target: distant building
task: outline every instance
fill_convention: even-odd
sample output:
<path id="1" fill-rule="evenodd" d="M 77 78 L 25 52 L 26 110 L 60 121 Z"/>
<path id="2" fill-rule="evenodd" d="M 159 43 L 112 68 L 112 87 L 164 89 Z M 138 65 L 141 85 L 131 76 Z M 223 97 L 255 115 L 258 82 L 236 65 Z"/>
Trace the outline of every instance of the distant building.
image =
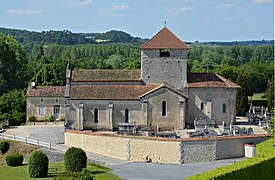
<path id="1" fill-rule="evenodd" d="M 183 129 L 187 127 L 193 127 L 194 119 L 208 119 L 215 120 L 216 124 L 235 122 L 236 89 L 240 87 L 232 82 L 216 74 L 208 73 L 187 73 L 187 51 L 189 47 L 172 33 L 168 28 L 164 27 L 151 39 L 141 46 L 141 70 L 71 70 L 68 66 L 66 74 L 66 87 L 64 91 L 65 97 L 65 115 L 66 123 L 71 129 L 84 130 L 117 130 L 119 124 L 128 123 L 143 127 L 155 129 L 160 126 L 163 129 Z M 36 89 L 28 91 L 27 97 L 41 99 L 40 96 L 30 96 L 30 92 Z M 30 100 L 27 101 L 32 104 Z"/>
<path id="2" fill-rule="evenodd" d="M 65 99 L 64 97 L 65 87 L 61 86 L 32 86 L 28 89 L 27 96 L 27 100 L 26 104 L 27 110 L 27 119 L 30 115 L 35 116 L 38 121 L 43 121 L 48 119 L 51 115 L 53 116 L 55 120 L 59 120 L 63 117 L 64 119 L 64 109 Z"/>

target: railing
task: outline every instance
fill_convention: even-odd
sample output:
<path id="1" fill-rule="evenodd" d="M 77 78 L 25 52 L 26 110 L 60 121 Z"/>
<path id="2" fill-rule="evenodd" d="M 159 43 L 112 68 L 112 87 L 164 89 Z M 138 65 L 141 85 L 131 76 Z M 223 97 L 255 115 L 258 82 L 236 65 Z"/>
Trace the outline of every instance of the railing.
<path id="1" fill-rule="evenodd" d="M 27 137 L 23 137 L 9 134 L 1 133 L 1 139 L 4 140 L 4 139 L 9 140 L 17 141 L 27 143 L 25 144 L 30 144 L 35 145 L 39 147 L 39 146 L 49 148 L 50 150 L 53 149 L 57 149 L 59 148 L 54 148 L 52 147 L 52 143 L 50 142 L 44 142 L 39 140 L 31 139 Z"/>

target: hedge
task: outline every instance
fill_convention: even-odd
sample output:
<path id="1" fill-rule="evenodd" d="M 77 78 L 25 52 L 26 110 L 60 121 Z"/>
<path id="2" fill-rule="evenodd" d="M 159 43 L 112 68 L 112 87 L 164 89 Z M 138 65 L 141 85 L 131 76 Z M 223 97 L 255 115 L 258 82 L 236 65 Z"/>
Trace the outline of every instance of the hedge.
<path id="1" fill-rule="evenodd" d="M 28 163 L 28 168 L 30 176 L 30 177 L 35 178 L 40 178 L 47 177 L 48 171 L 48 167 L 49 161 L 47 156 L 46 155 L 46 154 L 39 150 L 35 151 L 30 155 L 30 157 Z"/>
<path id="2" fill-rule="evenodd" d="M 9 146 L 9 142 L 5 141 L 1 141 L 0 144 L 0 150 L 2 154 L 6 153 L 9 149 L 10 145 Z"/>
<path id="3" fill-rule="evenodd" d="M 71 147 L 65 152 L 64 157 L 64 167 L 66 172 L 81 172 L 85 167 L 86 169 L 87 163 L 87 158 L 86 154 L 82 149 L 74 147 Z"/>
<path id="4" fill-rule="evenodd" d="M 6 157 L 6 164 L 9 166 L 21 166 L 23 161 L 23 155 L 18 153 L 14 153 L 16 154 L 11 154 L 7 156 Z"/>
<path id="5" fill-rule="evenodd" d="M 274 137 L 273 137 L 268 140 L 258 144 L 256 147 L 257 155 L 258 156 L 254 158 L 250 158 L 230 165 L 218 168 L 214 170 L 199 174 L 186 178 L 186 180 L 198 180 L 196 179 L 204 180 L 208 180 L 212 179 L 219 180 L 223 180 L 246 179 L 275 179 L 275 175 L 274 171 L 275 167 L 275 154 Z"/>
<path id="6" fill-rule="evenodd" d="M 254 106 L 260 106 L 261 107 L 262 106 L 267 107 L 267 104 L 268 100 L 266 99 L 259 99 L 257 100 L 252 100 L 253 107 Z"/>

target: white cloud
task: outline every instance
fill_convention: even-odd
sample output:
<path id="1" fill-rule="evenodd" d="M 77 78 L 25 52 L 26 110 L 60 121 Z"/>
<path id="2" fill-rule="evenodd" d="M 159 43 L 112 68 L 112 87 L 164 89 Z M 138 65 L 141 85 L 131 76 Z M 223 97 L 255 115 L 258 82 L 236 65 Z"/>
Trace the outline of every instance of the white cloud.
<path id="1" fill-rule="evenodd" d="M 61 4 L 61 7 L 68 7 L 66 8 L 71 7 L 88 6 L 92 5 L 93 1 L 94 0 L 69 0 L 71 1 L 67 1 L 66 3 Z"/>
<path id="2" fill-rule="evenodd" d="M 252 0 L 252 3 L 255 4 L 261 4 L 266 3 L 270 3 L 274 0 Z"/>
<path id="3" fill-rule="evenodd" d="M 128 10 L 131 8 L 129 6 L 125 5 L 111 5 L 111 7 L 109 7 L 101 9 L 103 11 L 113 12 L 116 11 L 123 11 Z"/>
<path id="4" fill-rule="evenodd" d="M 10 9 L 6 11 L 7 14 L 16 15 L 28 15 L 41 14 L 42 12 L 42 10 L 34 9 Z"/>
<path id="5" fill-rule="evenodd" d="M 108 17 L 112 16 L 113 17 L 117 17 L 126 16 L 126 12 L 131 10 L 131 8 L 127 5 L 123 5 L 124 4 L 120 5 L 112 5 L 108 7 L 102 8 L 98 10 L 98 14 L 96 14 L 100 17 Z"/>
<path id="6" fill-rule="evenodd" d="M 174 8 L 166 11 L 166 15 L 169 16 L 177 16 L 181 15 L 185 13 L 191 12 L 199 10 L 197 7 L 187 6 L 184 7 Z"/>
<path id="7" fill-rule="evenodd" d="M 233 4 L 225 3 L 227 4 L 223 4 L 217 5 L 214 7 L 217 9 L 221 9 L 232 8 L 235 6 Z"/>

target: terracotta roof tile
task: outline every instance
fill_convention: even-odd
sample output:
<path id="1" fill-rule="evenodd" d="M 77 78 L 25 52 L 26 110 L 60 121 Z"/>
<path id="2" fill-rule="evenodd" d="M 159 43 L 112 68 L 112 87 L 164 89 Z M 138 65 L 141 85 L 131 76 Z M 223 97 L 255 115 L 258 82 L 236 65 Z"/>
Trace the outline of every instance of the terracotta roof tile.
<path id="1" fill-rule="evenodd" d="M 139 100 L 141 96 L 147 92 L 160 86 L 160 84 L 149 84 L 147 85 L 110 85 L 106 86 L 102 85 L 80 86 L 71 86 L 70 93 L 70 99 L 79 99 L 110 100 Z"/>
<path id="2" fill-rule="evenodd" d="M 142 48 L 140 49 L 175 49 L 188 50 L 189 48 L 187 45 L 171 32 L 168 28 L 164 27 L 163 29 L 159 31 L 156 35 L 140 47 Z"/>
<path id="3" fill-rule="evenodd" d="M 188 73 L 187 77 L 188 85 L 189 88 L 240 88 L 240 86 L 228 80 L 223 77 L 213 73 Z"/>
<path id="4" fill-rule="evenodd" d="M 84 81 L 88 82 L 99 81 L 139 81 L 141 80 L 140 73 L 141 75 L 141 71 L 139 70 L 74 70 L 72 73 L 72 81 L 76 82 L 77 81 L 84 82 Z"/>
<path id="5" fill-rule="evenodd" d="M 29 88 L 27 92 L 27 96 L 30 97 L 64 97 L 65 91 L 65 86 L 36 86 L 36 87 L 32 89 L 33 88 Z"/>

